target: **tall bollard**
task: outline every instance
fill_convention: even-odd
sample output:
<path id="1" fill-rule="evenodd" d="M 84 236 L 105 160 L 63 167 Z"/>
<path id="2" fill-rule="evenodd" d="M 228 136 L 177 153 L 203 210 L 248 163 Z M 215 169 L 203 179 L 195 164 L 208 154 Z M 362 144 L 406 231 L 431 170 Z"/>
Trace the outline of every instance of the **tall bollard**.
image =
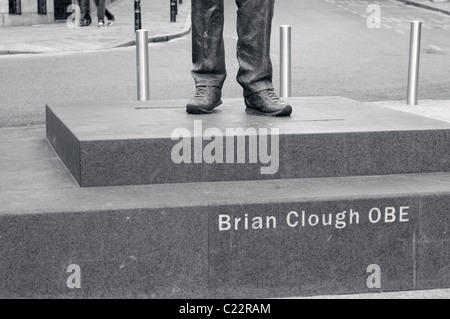
<path id="1" fill-rule="evenodd" d="M 280 97 L 290 97 L 291 93 L 291 26 L 287 25 L 282 25 L 280 28 Z"/>
<path id="2" fill-rule="evenodd" d="M 136 30 L 136 48 L 137 70 L 137 95 L 138 101 L 146 101 L 150 99 L 149 78 L 149 68 L 148 45 L 148 30 Z"/>
<path id="3" fill-rule="evenodd" d="M 170 0 L 170 22 L 176 22 L 176 18 L 177 4 L 177 0 Z"/>
<path id="4" fill-rule="evenodd" d="M 141 11 L 140 0 L 135 0 L 134 4 L 135 20 L 135 32 L 138 30 L 142 29 Z"/>
<path id="5" fill-rule="evenodd" d="M 412 106 L 417 105 L 418 95 L 419 68 L 420 53 L 421 31 L 421 21 L 412 21 L 411 24 L 410 41 L 409 64 L 408 74 L 407 97 L 407 104 Z"/>

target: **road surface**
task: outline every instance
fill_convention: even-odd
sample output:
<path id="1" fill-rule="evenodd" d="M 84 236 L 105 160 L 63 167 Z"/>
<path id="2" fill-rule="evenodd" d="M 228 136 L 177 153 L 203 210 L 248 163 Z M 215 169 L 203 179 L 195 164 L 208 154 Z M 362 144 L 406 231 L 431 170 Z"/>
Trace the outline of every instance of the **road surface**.
<path id="1" fill-rule="evenodd" d="M 274 86 L 279 89 L 279 26 L 285 24 L 292 25 L 292 96 L 318 96 L 337 95 L 364 101 L 389 100 L 403 100 L 406 96 L 407 69 L 409 44 L 409 24 L 411 20 L 419 19 L 424 22 L 423 31 L 419 95 L 420 99 L 450 99 L 450 78 L 448 74 L 450 67 L 450 16 L 420 8 L 409 6 L 394 0 L 373 1 L 381 8 L 381 28 L 368 28 L 367 23 L 368 13 L 367 8 L 371 1 L 305 0 L 277 0 L 273 24 L 272 51 L 274 70 Z M 0 56 L 0 127 L 44 124 L 44 104 L 76 103 L 83 101 L 136 100 L 136 72 L 135 47 L 77 53 Z M 150 45 L 151 99 L 189 99 L 194 92 L 194 84 L 189 72 L 191 68 L 190 51 L 190 36 L 169 42 Z M 235 26 L 235 15 L 236 7 L 233 1 L 226 1 L 226 23 L 224 36 L 226 45 L 228 76 L 224 89 L 224 97 L 241 97 L 243 92 L 235 80 L 238 65 L 235 58 L 236 35 Z"/>

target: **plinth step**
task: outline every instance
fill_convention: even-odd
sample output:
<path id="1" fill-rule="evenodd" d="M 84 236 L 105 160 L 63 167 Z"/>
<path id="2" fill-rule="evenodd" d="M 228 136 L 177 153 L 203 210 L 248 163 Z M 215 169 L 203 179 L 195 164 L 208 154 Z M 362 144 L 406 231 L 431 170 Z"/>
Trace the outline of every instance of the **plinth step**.
<path id="1" fill-rule="evenodd" d="M 293 105 L 293 116 L 286 118 L 275 118 L 252 116 L 245 113 L 242 99 L 225 100 L 215 113 L 205 116 L 188 115 L 185 111 L 185 101 L 116 102 L 102 104 L 60 105 L 46 107 L 47 138 L 70 172 L 81 186 L 105 186 L 174 183 L 326 177 L 418 173 L 445 172 L 450 170 L 450 124 L 338 97 L 292 98 L 287 100 Z"/>
<path id="2" fill-rule="evenodd" d="M 154 297 L 159 298 L 228 297 L 239 298 L 296 296 L 405 290 L 450 287 L 450 233 L 447 228 L 450 223 L 450 173 L 404 175 L 200 183 L 85 188 L 75 187 L 24 189 L 9 192 L 9 201 L 0 208 L 0 250 L 2 258 L 0 265 L 0 296 L 57 297 Z"/>

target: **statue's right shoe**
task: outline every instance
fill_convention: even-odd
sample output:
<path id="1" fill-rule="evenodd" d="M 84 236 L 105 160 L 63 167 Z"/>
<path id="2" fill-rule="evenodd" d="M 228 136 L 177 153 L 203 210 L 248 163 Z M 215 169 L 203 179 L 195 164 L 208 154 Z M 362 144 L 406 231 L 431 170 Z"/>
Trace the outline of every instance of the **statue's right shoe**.
<path id="1" fill-rule="evenodd" d="M 278 117 L 285 116 L 290 116 L 292 112 L 292 106 L 285 102 L 275 93 L 273 89 L 268 89 L 252 94 L 244 98 L 245 104 L 247 106 L 246 113 L 253 115 L 274 116 Z"/>
<path id="2" fill-rule="evenodd" d="M 207 114 L 212 113 L 215 108 L 222 104 L 221 98 L 222 92 L 221 88 L 213 86 L 196 86 L 196 92 L 193 98 L 188 102 L 186 110 L 188 114 Z"/>

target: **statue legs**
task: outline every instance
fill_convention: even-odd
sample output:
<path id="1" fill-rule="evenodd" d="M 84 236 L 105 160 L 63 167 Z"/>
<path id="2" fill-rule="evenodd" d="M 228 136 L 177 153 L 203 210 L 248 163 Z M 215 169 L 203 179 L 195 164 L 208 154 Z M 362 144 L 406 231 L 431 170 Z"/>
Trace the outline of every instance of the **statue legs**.
<path id="1" fill-rule="evenodd" d="M 242 87 L 248 113 L 261 115 L 276 116 L 286 116 L 291 114 L 291 106 L 281 101 L 274 91 L 272 81 L 272 65 L 270 57 L 270 40 L 275 0 L 236 0 L 237 8 L 237 28 L 238 40 L 236 53 L 239 65 L 237 80 Z M 226 77 L 225 56 L 223 36 L 224 16 L 224 0 L 192 0 L 192 56 L 193 68 L 191 72 L 194 79 L 197 90 L 193 98 L 187 103 L 187 112 L 193 114 L 211 113 L 213 109 L 221 104 L 221 90 Z"/>
<path id="2" fill-rule="evenodd" d="M 270 56 L 270 38 L 274 5 L 274 0 L 235 0 L 238 7 L 237 18 L 237 30 L 238 34 L 237 55 L 239 66 L 237 80 L 244 90 L 244 96 L 267 89 L 272 87 L 272 66 Z M 223 0 L 192 0 L 192 53 L 193 67 L 192 74 L 197 86 L 213 86 L 222 87 L 226 77 L 223 35 L 224 12 Z"/>

